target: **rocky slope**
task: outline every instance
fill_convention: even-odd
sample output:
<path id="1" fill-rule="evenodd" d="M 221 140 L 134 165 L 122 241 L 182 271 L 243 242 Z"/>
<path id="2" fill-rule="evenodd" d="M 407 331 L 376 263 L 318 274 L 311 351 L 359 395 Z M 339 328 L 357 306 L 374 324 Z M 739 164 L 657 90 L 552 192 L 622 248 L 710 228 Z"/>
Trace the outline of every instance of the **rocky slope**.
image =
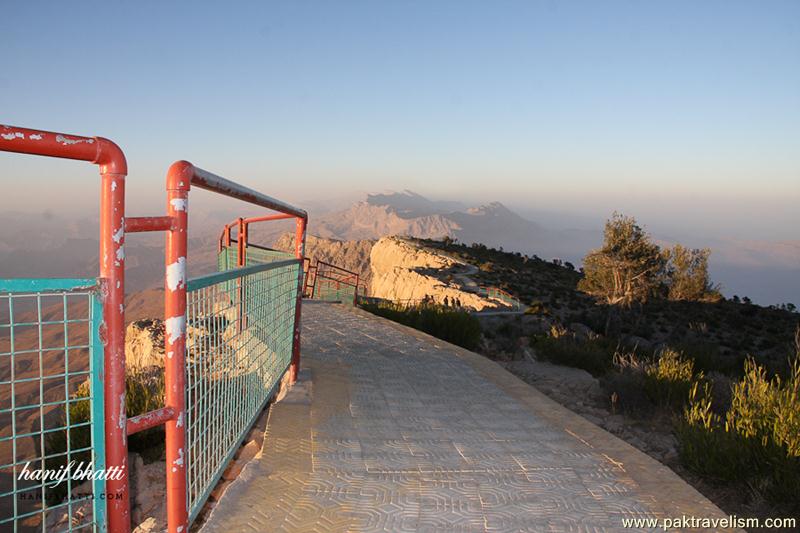
<path id="1" fill-rule="evenodd" d="M 310 257 L 312 261 L 324 261 L 354 272 L 358 273 L 361 281 L 368 287 L 372 276 L 369 264 L 370 253 L 375 241 L 371 240 L 360 240 L 344 241 L 308 235 L 306 239 L 306 256 Z M 278 238 L 273 247 L 279 250 L 294 251 L 294 235 L 290 233 L 285 233 Z"/>
<path id="2" fill-rule="evenodd" d="M 427 296 L 438 302 L 458 300 L 463 307 L 479 310 L 498 307 L 497 302 L 474 293 L 466 280 L 473 267 L 440 253 L 424 248 L 398 237 L 387 237 L 379 240 L 372 248 L 370 255 L 370 268 L 372 272 L 371 296 L 396 301 L 411 302 L 423 299 Z"/>

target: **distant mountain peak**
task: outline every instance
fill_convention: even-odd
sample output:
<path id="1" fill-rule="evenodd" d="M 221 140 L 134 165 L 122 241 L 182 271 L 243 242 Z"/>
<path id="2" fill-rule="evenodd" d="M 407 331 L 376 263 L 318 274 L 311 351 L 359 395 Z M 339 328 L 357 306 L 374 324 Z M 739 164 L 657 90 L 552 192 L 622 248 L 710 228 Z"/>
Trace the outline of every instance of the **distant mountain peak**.
<path id="1" fill-rule="evenodd" d="M 501 202 L 496 201 L 476 207 L 468 208 L 467 213 L 479 216 L 509 216 L 518 217 L 520 216 L 509 209 L 503 204 Z"/>
<path id="2" fill-rule="evenodd" d="M 405 189 L 399 192 L 392 192 L 368 194 L 365 203 L 372 206 L 385 206 L 402 218 L 414 218 L 447 213 L 460 210 L 464 207 L 461 203 L 449 201 L 433 201 L 409 189 Z"/>

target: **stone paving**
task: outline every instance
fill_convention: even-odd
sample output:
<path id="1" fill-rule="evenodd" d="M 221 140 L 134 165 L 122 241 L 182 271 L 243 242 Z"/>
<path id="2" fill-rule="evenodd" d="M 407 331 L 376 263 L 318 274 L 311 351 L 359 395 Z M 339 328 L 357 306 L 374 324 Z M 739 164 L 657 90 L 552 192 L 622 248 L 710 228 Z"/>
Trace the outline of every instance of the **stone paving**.
<path id="1" fill-rule="evenodd" d="M 347 532 L 622 531 L 624 518 L 695 517 L 722 517 L 721 511 L 667 468 L 552 401 L 486 358 L 360 311 L 333 304 L 305 303 L 303 309 L 303 368 L 300 381 L 284 399 L 271 407 L 262 454 L 250 463 L 213 509 L 202 532 Z"/>

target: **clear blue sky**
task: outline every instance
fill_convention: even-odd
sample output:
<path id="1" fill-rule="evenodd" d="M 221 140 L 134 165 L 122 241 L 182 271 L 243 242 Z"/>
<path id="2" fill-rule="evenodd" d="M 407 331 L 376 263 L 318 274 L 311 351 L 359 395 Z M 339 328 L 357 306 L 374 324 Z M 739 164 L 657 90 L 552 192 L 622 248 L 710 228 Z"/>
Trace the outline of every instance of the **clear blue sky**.
<path id="1" fill-rule="evenodd" d="M 431 197 L 504 201 L 515 205 L 604 213 L 620 208 L 644 220 L 671 217 L 741 235 L 749 226 L 757 237 L 796 238 L 800 200 L 800 1 L 673 1 L 375 2 L 5 2 L 0 17 L 0 123 L 107 136 L 122 145 L 130 159 L 130 205 L 161 210 L 164 172 L 171 161 L 182 158 L 296 201 L 353 195 L 360 191 L 409 188 Z M 37 197 L 36 206 L 56 206 L 68 193 L 74 207 L 83 204 L 67 184 L 80 183 L 91 207 L 96 199 L 93 171 L 77 164 L 0 156 L 1 208 L 22 208 Z"/>

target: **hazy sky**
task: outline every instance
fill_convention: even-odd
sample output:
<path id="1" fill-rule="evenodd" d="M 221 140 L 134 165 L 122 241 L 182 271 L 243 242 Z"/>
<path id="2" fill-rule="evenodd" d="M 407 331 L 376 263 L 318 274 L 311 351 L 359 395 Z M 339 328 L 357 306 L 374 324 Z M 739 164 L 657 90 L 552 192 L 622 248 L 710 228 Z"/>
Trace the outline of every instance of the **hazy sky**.
<path id="1" fill-rule="evenodd" d="M 703 225 L 708 232 L 777 239 L 797 238 L 800 198 L 800 5 L 799 1 L 669 1 L 375 2 L 5 2 L 0 17 L 0 119 L 2 123 L 109 137 L 125 148 L 130 168 L 130 208 L 155 213 L 162 209 L 164 172 L 172 161 L 182 158 L 290 200 L 349 197 L 367 191 L 408 188 L 435 198 L 504 201 L 514 205 L 593 214 L 622 209 L 645 221 L 671 220 L 682 226 Z M 90 165 L 0 154 L 1 209 L 96 209 L 97 181 Z"/>

